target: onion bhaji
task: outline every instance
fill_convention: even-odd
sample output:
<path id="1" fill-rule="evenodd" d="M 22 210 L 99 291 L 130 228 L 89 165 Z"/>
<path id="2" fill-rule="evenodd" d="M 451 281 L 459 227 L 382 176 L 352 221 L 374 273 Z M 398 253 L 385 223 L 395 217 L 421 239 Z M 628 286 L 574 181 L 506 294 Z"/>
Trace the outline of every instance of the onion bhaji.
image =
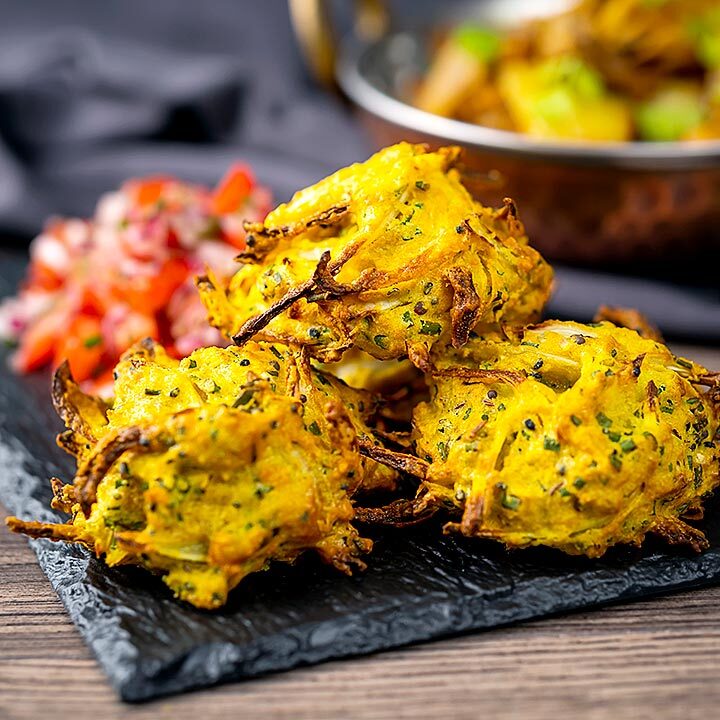
<path id="1" fill-rule="evenodd" d="M 403 143 L 384 149 L 365 162 L 345 168 L 301 192 L 269 214 L 264 223 L 248 225 L 248 250 L 239 257 L 243 264 L 225 289 L 210 276 L 197 281 L 212 323 L 241 344 L 250 339 L 303 344 L 317 360 L 337 362 L 345 350 L 353 346 L 383 361 L 406 357 L 408 345 L 465 344 L 471 331 L 509 324 L 525 324 L 538 318 L 551 290 L 552 271 L 539 254 L 530 247 L 511 200 L 499 209 L 489 209 L 474 201 L 460 181 L 459 148 L 450 147 L 431 152 L 424 146 Z"/>
<path id="2" fill-rule="evenodd" d="M 72 514 L 71 521 L 60 525 L 9 519 L 13 530 L 34 536 L 82 543 L 111 564 L 133 563 L 164 573 L 164 580 L 178 597 L 206 609 L 224 604 L 229 590 L 245 576 L 266 567 L 270 561 L 292 561 L 303 551 L 314 548 L 325 561 L 346 572 L 364 565 L 360 557 L 372 547 L 350 524 L 355 514 L 351 498 L 360 489 L 391 484 L 395 473 L 360 455 L 359 443 L 374 444 L 365 421 L 375 412 L 373 396 L 354 390 L 311 366 L 304 352 L 281 346 L 250 343 L 243 348 L 205 348 L 180 361 L 170 358 L 161 347 L 148 342 L 127 353 L 116 370 L 116 399 L 111 407 L 81 392 L 63 365 L 55 378 L 54 395 L 59 413 L 69 428 L 61 437 L 61 445 L 78 457 L 78 468 L 73 484 L 65 485 L 54 479 L 55 507 Z"/>
<path id="3" fill-rule="evenodd" d="M 417 455 L 428 462 L 419 498 L 421 508 L 442 505 L 462 514 L 460 521 L 447 527 L 468 536 L 498 539 L 509 547 L 543 545 L 596 558 L 616 543 L 640 544 L 648 532 L 660 533 L 670 541 L 688 543 L 699 549 L 707 545 L 702 533 L 683 522 L 702 513 L 702 498 L 718 485 L 720 465 L 720 377 L 687 360 L 674 356 L 665 346 L 607 322 L 591 325 L 553 321 L 515 332 L 505 341 L 472 341 L 453 358 L 445 356 L 435 364 L 426 355 L 415 360 L 428 371 L 431 400 L 416 407 L 414 421 Z"/>
<path id="4" fill-rule="evenodd" d="M 347 574 L 373 546 L 355 528 L 352 521 L 412 524 L 443 508 L 456 516 L 447 528 L 467 536 L 496 539 L 509 547 L 541 545 L 596 558 L 618 543 L 640 544 L 649 531 L 699 549 L 707 545 L 702 533 L 685 522 L 702 514 L 702 499 L 720 483 L 720 376 L 669 352 L 653 327 L 635 311 L 604 307 L 599 315 L 633 327 L 553 321 L 526 327 L 540 315 L 552 286 L 552 270 L 529 244 L 511 201 L 496 211 L 474 202 L 461 183 L 457 147 L 438 151 L 402 142 L 303 191 L 249 230 L 243 264 L 226 289 L 209 276 L 197 282 L 212 321 L 241 347 L 203 348 L 178 361 L 150 340 L 125 353 L 115 371 L 115 398 L 111 404 L 81 392 L 64 363 L 53 378 L 53 401 L 67 428 L 57 442 L 77 459 L 77 473 L 70 485 L 53 478 L 53 507 L 71 514 L 67 523 L 53 524 L 8 518 L 10 529 L 33 536 L 84 544 L 111 565 L 136 564 L 160 573 L 176 596 L 202 608 L 220 607 L 235 584 L 274 561 L 291 562 L 308 549 Z M 397 490 L 399 472 L 420 480 L 416 498 L 369 509 L 354 506 L 361 493 Z M 413 435 L 389 432 L 412 419 Z M 384 402 L 366 388 L 385 393 Z"/>

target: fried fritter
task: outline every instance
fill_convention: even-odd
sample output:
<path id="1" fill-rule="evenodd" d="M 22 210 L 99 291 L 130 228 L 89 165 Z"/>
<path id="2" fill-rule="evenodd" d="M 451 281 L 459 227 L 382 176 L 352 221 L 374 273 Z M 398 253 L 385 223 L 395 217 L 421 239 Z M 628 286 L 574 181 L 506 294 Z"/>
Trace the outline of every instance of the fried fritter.
<path id="1" fill-rule="evenodd" d="M 416 407 L 414 420 L 417 455 L 427 461 L 420 508 L 442 505 L 462 514 L 461 521 L 447 526 L 467 536 L 497 539 L 510 547 L 543 545 L 596 558 L 617 543 L 640 544 L 648 532 L 660 533 L 670 541 L 688 543 L 699 549 L 707 545 L 702 533 L 683 522 L 702 513 L 702 498 L 718 485 L 720 465 L 720 377 L 689 361 L 676 357 L 663 345 L 606 322 L 593 325 L 553 321 L 512 333 L 507 341 L 471 341 L 454 358 L 444 357 L 433 366 L 428 357 L 415 358 L 430 374 L 431 400 Z"/>
<path id="2" fill-rule="evenodd" d="M 303 419 L 310 432 L 326 442 L 327 403 L 336 401 L 343 406 L 359 438 L 374 444 L 373 429 L 378 416 L 379 398 L 371 393 L 349 387 L 342 381 L 330 374 L 312 366 L 303 349 L 264 343 L 248 343 L 242 348 L 202 348 L 180 361 L 171 358 L 160 345 L 148 341 L 140 344 L 123 356 L 115 371 L 115 399 L 111 408 L 103 411 L 97 400 L 85 395 L 76 387 L 65 366 L 60 368 L 55 378 L 53 396 L 56 408 L 70 430 L 61 436 L 61 443 L 76 456 L 107 433 L 193 407 L 221 405 L 242 407 L 252 400 L 256 385 L 262 389 L 264 380 L 273 392 L 299 400 L 303 405 Z M 363 457 L 360 490 L 393 489 L 397 473 Z"/>
<path id="3" fill-rule="evenodd" d="M 69 428 L 60 443 L 78 457 L 78 471 L 70 486 L 54 480 L 54 507 L 73 514 L 69 523 L 51 524 L 9 519 L 11 529 L 34 536 L 82 543 L 111 564 L 138 564 L 164 574 L 164 580 L 178 597 L 202 608 L 222 606 L 229 591 L 248 574 L 265 568 L 271 561 L 291 562 L 305 550 L 314 549 L 323 559 L 348 573 L 352 566 L 365 567 L 360 557 L 372 547 L 350 524 L 355 512 L 350 498 L 363 487 L 387 487 L 396 473 L 360 455 L 360 444 L 373 446 L 365 420 L 374 412 L 372 395 L 347 388 L 343 383 L 314 368 L 301 350 L 251 343 L 242 349 L 205 348 L 179 362 L 169 357 L 160 347 L 147 342 L 126 354 L 116 370 L 115 401 L 111 408 L 81 393 L 63 366 L 55 380 L 56 405 Z"/>
<path id="4" fill-rule="evenodd" d="M 466 342 L 472 329 L 530 322 L 538 317 L 548 297 L 553 273 L 539 254 L 528 246 L 525 231 L 510 200 L 499 210 L 487 209 L 471 199 L 456 168 L 461 150 L 448 147 L 432 153 L 423 146 L 402 143 L 381 151 L 364 163 L 353 165 L 296 194 L 292 201 L 271 212 L 264 223 L 248 226 L 248 250 L 240 258 L 244 263 L 226 290 L 210 277 L 200 279 L 198 285 L 212 322 L 241 345 L 249 338 L 303 344 L 315 358 L 327 362 L 336 362 L 349 347 L 356 347 L 383 361 L 407 356 L 407 345 L 451 344 L 458 347 Z"/>
<path id="5" fill-rule="evenodd" d="M 643 337 L 661 343 L 665 342 L 658 327 L 653 324 L 644 314 L 633 308 L 629 308 L 601 305 L 592 320 L 596 323 L 604 321 L 608 321 L 617 326 L 633 330 Z"/>

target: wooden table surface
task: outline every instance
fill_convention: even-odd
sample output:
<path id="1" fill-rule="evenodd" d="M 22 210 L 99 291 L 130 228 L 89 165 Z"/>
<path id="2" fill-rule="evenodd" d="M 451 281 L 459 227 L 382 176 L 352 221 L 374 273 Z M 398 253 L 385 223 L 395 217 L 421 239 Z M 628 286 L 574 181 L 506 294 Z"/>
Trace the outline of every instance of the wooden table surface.
<path id="1" fill-rule="evenodd" d="M 0 720 L 72 717 L 76 720 L 150 719 L 209 720 L 232 718 L 469 718 L 487 720 L 496 718 L 597 720 L 604 719 L 660 720 L 670 718 L 710 720 L 720 716 L 720 587 L 541 621 L 382 653 L 369 657 L 333 662 L 136 706 L 120 704 L 66 614 L 24 540 L 0 530 Z M 720 370 L 720 350 L 681 349 L 684 354 Z"/>

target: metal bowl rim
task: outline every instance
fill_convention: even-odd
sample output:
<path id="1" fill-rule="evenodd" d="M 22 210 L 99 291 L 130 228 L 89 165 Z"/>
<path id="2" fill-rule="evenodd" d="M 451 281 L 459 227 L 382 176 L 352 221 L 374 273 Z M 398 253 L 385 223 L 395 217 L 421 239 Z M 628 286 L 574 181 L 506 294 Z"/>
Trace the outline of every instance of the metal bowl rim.
<path id="1" fill-rule="evenodd" d="M 580 165 L 657 170 L 665 169 L 688 170 L 711 167 L 720 168 L 720 140 L 672 142 L 603 142 L 593 143 L 559 142 L 539 140 L 514 132 L 495 129 L 447 118 L 418 109 L 384 92 L 363 75 L 360 68 L 365 59 L 382 51 L 383 46 L 399 35 L 419 36 L 415 33 L 402 32 L 388 35 L 373 43 L 365 44 L 348 43 L 343 47 L 336 70 L 337 82 L 344 93 L 359 107 L 392 124 L 448 142 L 465 145 L 481 151 Z"/>

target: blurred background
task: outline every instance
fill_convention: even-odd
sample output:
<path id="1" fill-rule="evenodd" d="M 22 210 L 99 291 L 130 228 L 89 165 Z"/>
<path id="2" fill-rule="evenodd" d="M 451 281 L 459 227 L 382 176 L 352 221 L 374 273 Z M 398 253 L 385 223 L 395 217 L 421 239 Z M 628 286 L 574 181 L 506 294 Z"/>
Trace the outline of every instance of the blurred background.
<path id="1" fill-rule="evenodd" d="M 235 161 L 246 162 L 278 202 L 343 165 L 368 157 L 381 137 L 369 135 L 348 102 L 318 83 L 303 61 L 286 1 L 207 0 L 203 3 L 131 0 L 0 1 L 0 245 L 22 251 L 52 215 L 90 217 L 101 194 L 119 186 L 126 178 L 166 174 L 213 187 Z M 560 263 L 557 288 L 550 315 L 588 320 L 601 303 L 636 306 L 651 315 L 669 336 L 709 343 L 720 343 L 720 284 L 717 280 L 717 245 L 689 257 L 680 242 L 674 259 L 656 257 L 651 245 L 629 262 Z M 389 0 L 395 28 L 435 27 L 474 12 L 483 2 L 414 0 Z M 573 206 L 564 189 L 552 196 L 553 181 L 527 164 L 528 183 L 545 186 L 556 206 Z M 340 0 L 331 4 L 339 37 L 351 31 L 352 2 Z M 537 3 L 508 0 L 504 3 L 506 15 Z M 493 171 L 491 158 L 481 172 Z"/>
<path id="2" fill-rule="evenodd" d="M 338 100 L 320 91 L 301 64 L 285 1 L 215 0 L 199 3 L 170 0 L 111 0 L 100 3 L 89 0 L 33 0 L 29 2 L 2 0 L 0 7 L 0 228 L 7 238 L 27 239 L 39 230 L 50 214 L 90 215 L 100 193 L 115 187 L 130 176 L 167 173 L 211 185 L 216 183 L 235 159 L 250 162 L 261 181 L 271 186 L 279 199 L 340 166 L 367 156 L 370 147 Z"/>

